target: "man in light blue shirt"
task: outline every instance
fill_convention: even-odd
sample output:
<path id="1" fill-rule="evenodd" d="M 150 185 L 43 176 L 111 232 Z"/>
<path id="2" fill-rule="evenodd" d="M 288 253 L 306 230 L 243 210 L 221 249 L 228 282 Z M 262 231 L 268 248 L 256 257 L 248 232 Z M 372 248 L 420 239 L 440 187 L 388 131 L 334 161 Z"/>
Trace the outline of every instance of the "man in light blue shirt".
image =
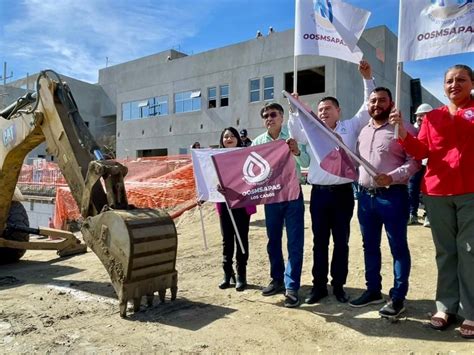
<path id="1" fill-rule="evenodd" d="M 269 256 L 271 283 L 261 291 L 263 296 L 270 296 L 278 293 L 286 288 L 284 307 L 297 307 L 299 303 L 298 291 L 300 287 L 300 283 L 303 259 L 304 235 L 304 203 L 301 191 L 297 200 L 269 204 L 265 204 L 265 220 L 268 239 L 267 250 Z M 286 127 L 283 123 L 284 119 L 284 109 L 277 103 L 268 103 L 261 109 L 260 114 L 264 122 L 267 131 L 254 139 L 252 145 L 258 145 L 280 139 L 284 139 L 288 144 L 290 150 L 295 158 L 297 173 L 301 183 L 301 167 L 308 167 L 310 160 L 304 145 L 298 145 L 294 139 L 290 138 Z M 288 260 L 285 268 L 282 250 L 283 225 L 286 225 L 287 237 Z"/>

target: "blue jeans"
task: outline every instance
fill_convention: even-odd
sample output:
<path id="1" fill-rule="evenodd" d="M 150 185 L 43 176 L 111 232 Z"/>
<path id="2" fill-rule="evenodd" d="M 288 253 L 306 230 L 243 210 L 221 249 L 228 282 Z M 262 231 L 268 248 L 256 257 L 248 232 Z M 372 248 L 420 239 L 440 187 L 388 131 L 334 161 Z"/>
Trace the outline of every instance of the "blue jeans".
<path id="1" fill-rule="evenodd" d="M 420 170 L 413 175 L 409 180 L 408 186 L 409 204 L 410 202 L 409 209 L 410 215 L 414 216 L 418 216 L 418 210 L 420 199 L 420 189 L 421 181 L 423 177 L 426 167 L 422 166 Z"/>
<path id="2" fill-rule="evenodd" d="M 270 275 L 273 280 L 280 281 L 284 281 L 286 290 L 298 291 L 300 287 L 300 283 L 303 259 L 304 237 L 304 204 L 302 192 L 297 200 L 264 205 L 265 209 L 266 227 L 268 239 L 267 248 L 270 264 Z M 288 261 L 285 269 L 282 248 L 283 225 L 286 225 L 287 239 Z"/>
<path id="3" fill-rule="evenodd" d="M 409 216 L 409 205 L 407 188 L 403 185 L 394 185 L 387 189 L 381 188 L 375 193 L 371 193 L 362 189 L 359 196 L 358 217 L 362 234 L 364 251 L 366 284 L 369 292 L 380 292 L 382 288 L 381 265 L 381 251 L 380 249 L 382 228 L 384 224 L 393 260 L 394 283 L 389 294 L 392 300 L 404 300 L 408 291 L 411 262 L 407 239 L 407 224 Z"/>

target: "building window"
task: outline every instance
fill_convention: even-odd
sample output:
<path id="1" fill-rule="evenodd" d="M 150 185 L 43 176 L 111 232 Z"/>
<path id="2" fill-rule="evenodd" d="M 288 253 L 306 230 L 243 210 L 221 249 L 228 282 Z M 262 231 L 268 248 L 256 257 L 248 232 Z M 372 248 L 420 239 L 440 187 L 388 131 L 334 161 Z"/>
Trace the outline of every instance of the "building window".
<path id="1" fill-rule="evenodd" d="M 168 115 L 168 97 L 169 96 L 165 95 L 163 96 L 155 97 L 148 100 L 148 106 L 149 116 L 161 116 Z"/>
<path id="2" fill-rule="evenodd" d="M 147 100 L 139 101 L 137 105 L 138 107 L 138 114 L 132 118 L 144 118 L 149 116 L 149 103 L 148 98 Z M 133 102 L 132 105 L 133 107 Z"/>
<path id="3" fill-rule="evenodd" d="M 153 149 L 136 150 L 137 155 L 137 157 L 148 157 L 163 156 L 167 156 L 168 154 L 168 149 L 166 148 L 157 148 Z"/>
<path id="4" fill-rule="evenodd" d="M 306 70 L 298 71 L 297 91 L 300 96 L 304 95 L 308 95 L 321 93 L 325 93 L 325 67 L 324 66 L 320 67 L 316 67 L 312 68 Z M 285 73 L 285 90 L 288 92 L 294 92 L 293 87 L 293 72 Z"/>
<path id="5" fill-rule="evenodd" d="M 131 118 L 131 102 L 125 102 L 127 103 L 122 103 L 122 119 L 123 121 L 130 120 Z"/>
<path id="6" fill-rule="evenodd" d="M 229 85 L 221 85 L 220 88 L 220 106 L 223 107 L 228 106 L 229 104 Z"/>
<path id="7" fill-rule="evenodd" d="M 201 92 L 197 90 L 195 91 L 190 91 L 178 93 L 175 94 L 175 113 L 181 113 L 197 111 L 201 110 Z"/>
<path id="8" fill-rule="evenodd" d="M 140 108 L 139 103 L 141 102 L 136 101 L 135 102 L 131 102 L 131 119 L 136 119 L 140 118 Z"/>
<path id="9" fill-rule="evenodd" d="M 264 77 L 263 80 L 264 85 L 263 98 L 265 100 L 273 100 L 274 98 L 274 77 L 272 76 L 267 76 L 269 77 Z"/>
<path id="10" fill-rule="evenodd" d="M 122 120 L 124 121 L 145 118 L 156 116 L 168 115 L 168 95 L 163 96 L 155 97 L 139 101 L 135 101 L 122 103 Z"/>
<path id="11" fill-rule="evenodd" d="M 217 106 L 217 91 L 216 87 L 211 87 L 209 88 L 208 89 L 208 108 L 216 108 Z"/>
<path id="12" fill-rule="evenodd" d="M 257 79 L 251 79 L 250 82 L 250 102 L 255 102 L 260 101 L 260 80 L 259 78 Z"/>

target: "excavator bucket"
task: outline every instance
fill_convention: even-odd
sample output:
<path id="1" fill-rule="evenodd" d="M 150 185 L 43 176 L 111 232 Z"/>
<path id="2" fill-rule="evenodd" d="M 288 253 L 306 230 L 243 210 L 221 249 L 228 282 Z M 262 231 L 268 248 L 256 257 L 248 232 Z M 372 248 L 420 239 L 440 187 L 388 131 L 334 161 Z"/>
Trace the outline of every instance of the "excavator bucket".
<path id="1" fill-rule="evenodd" d="M 121 317 L 126 317 L 128 300 L 133 302 L 133 311 L 139 311 L 143 295 L 146 297 L 147 306 L 153 305 L 154 293 L 158 292 L 160 301 L 164 302 L 167 288 L 171 289 L 171 300 L 176 299 L 177 289 L 177 272 L 175 268 L 177 248 L 177 235 L 175 226 L 171 218 L 166 212 L 153 209 L 132 209 L 130 210 L 109 210 L 95 216 L 87 218 L 83 224 L 82 231 L 85 242 L 99 258 L 105 267 L 109 275 L 113 286 L 119 298 L 120 313 Z"/>

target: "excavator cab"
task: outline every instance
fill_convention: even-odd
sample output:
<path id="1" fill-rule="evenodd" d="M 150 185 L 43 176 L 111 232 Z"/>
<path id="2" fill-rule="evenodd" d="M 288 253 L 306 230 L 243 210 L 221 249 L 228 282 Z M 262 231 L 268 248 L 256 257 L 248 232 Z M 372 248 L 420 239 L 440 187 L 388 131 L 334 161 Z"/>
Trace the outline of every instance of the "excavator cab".
<path id="1" fill-rule="evenodd" d="M 124 181 L 128 169 L 116 161 L 104 159 L 101 151 L 80 115 L 70 89 L 54 71 L 46 70 L 39 73 L 36 84 L 37 90 L 35 94 L 27 94 L 0 112 L 0 127 L 3 143 L 0 147 L 0 261 L 12 262 L 20 259 L 26 249 L 54 249 L 65 255 L 86 249 L 72 233 L 48 228 L 29 229 L 27 216 L 21 203 L 14 201 L 15 188 L 24 158 L 34 148 L 45 140 L 48 154 L 54 155 L 84 219 L 81 230 L 85 243 L 98 257 L 106 269 L 119 299 L 120 315 L 125 318 L 128 301 L 132 301 L 134 311 L 139 311 L 143 295 L 148 305 L 153 304 L 154 293 L 158 292 L 160 301 L 164 302 L 166 290 L 170 288 L 172 301 L 176 298 L 177 288 L 176 254 L 177 250 L 177 232 L 173 221 L 165 211 L 136 207 L 128 203 Z M 30 233 L 57 236 L 59 241 L 29 242 L 28 237 Z"/>

